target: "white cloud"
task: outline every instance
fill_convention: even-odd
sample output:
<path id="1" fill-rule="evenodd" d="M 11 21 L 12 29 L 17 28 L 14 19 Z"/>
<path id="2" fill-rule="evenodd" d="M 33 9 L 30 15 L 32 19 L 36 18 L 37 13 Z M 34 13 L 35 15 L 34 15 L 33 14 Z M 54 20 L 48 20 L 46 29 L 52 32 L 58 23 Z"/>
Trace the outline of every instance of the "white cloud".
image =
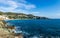
<path id="1" fill-rule="evenodd" d="M 27 3 L 27 1 L 25 0 L 18 0 L 23 3 Z"/>
<path id="2" fill-rule="evenodd" d="M 9 6 L 10 7 L 6 7 L 2 6 L 2 8 L 0 5 L 0 10 L 7 11 L 12 11 L 16 8 L 18 7 L 17 3 L 13 1 L 9 0 L 4 0 L 0 1 L 0 3 L 4 4 Z"/>
<path id="3" fill-rule="evenodd" d="M 35 5 L 25 5 L 25 8 L 28 9 L 36 8 Z"/>
<path id="4" fill-rule="evenodd" d="M 25 0 L 20 0 L 21 1 L 20 3 L 17 2 L 12 0 L 0 0 L 0 3 L 5 4 L 5 5 L 8 5 L 8 7 L 4 7 L 4 6 L 1 7 L 0 5 L 0 9 L 1 11 L 17 11 L 17 10 L 20 10 L 22 11 L 21 9 L 27 9 L 23 11 L 27 11 L 27 10 L 30 10 L 33 9 L 37 7 L 34 4 L 30 4 L 26 1 Z M 20 9 L 15 9 L 19 7 Z M 26 3 L 28 3 L 27 5 Z M 22 3 L 21 2 L 22 2 Z"/>

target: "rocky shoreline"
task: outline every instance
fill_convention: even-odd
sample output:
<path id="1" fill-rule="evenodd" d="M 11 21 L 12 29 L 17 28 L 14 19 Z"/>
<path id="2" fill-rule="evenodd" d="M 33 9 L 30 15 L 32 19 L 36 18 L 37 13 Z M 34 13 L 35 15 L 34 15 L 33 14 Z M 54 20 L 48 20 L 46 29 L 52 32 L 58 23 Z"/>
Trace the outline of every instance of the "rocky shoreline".
<path id="1" fill-rule="evenodd" d="M 0 20 L 0 38 L 7 38 L 8 37 L 10 33 L 7 28 L 4 27 L 6 27 L 6 23 L 2 20 Z"/>
<path id="2" fill-rule="evenodd" d="M 11 31 L 15 28 L 12 26 L 7 26 L 5 21 L 4 20 L 0 20 L 0 38 L 23 38 L 21 34 L 17 35 L 13 32 Z"/>

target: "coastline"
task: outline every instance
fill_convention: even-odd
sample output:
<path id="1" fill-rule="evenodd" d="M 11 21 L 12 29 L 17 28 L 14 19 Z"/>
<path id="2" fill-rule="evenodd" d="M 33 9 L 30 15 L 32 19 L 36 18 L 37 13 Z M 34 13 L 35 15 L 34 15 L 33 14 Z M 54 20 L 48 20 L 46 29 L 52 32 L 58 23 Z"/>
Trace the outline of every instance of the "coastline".
<path id="1" fill-rule="evenodd" d="M 4 20 L 0 20 L 0 38 L 6 38 L 10 36 L 10 32 L 9 31 L 6 27 L 6 22 Z"/>
<path id="2" fill-rule="evenodd" d="M 14 37 L 22 38 L 24 36 L 21 34 L 17 34 L 17 35 L 12 31 L 16 29 L 15 28 L 14 26 L 8 26 L 6 25 L 6 21 L 5 20 L 1 20 L 0 23 L 0 38 L 16 38 Z"/>

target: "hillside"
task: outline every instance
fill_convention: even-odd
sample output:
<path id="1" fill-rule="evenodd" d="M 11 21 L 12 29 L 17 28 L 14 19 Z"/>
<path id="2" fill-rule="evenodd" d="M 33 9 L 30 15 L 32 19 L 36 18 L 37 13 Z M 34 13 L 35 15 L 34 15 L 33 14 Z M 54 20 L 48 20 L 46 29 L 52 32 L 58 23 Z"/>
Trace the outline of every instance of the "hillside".
<path id="1" fill-rule="evenodd" d="M 43 17 L 37 16 L 30 14 L 19 13 L 9 12 L 1 12 L 0 10 L 0 15 L 2 15 L 9 18 L 10 19 L 49 19 L 47 17 Z"/>

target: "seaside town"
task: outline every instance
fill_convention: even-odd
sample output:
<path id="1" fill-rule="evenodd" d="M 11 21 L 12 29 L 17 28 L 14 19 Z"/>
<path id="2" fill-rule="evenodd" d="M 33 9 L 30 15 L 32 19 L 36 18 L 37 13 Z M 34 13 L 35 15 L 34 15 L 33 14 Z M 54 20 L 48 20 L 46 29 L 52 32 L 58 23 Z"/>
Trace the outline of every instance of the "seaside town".
<path id="1" fill-rule="evenodd" d="M 8 12 L 1 12 L 0 10 L 0 18 L 1 20 L 6 19 L 4 20 L 9 19 L 15 19 L 24 20 L 35 19 L 49 19 L 47 17 L 35 16 L 31 14 L 28 14 L 20 13 Z"/>
<path id="2" fill-rule="evenodd" d="M 21 34 L 17 34 L 14 32 L 15 28 L 14 26 L 8 26 L 6 22 L 3 20 L 12 20 L 17 19 L 22 20 L 26 20 L 29 19 L 27 20 L 32 19 L 49 19 L 45 17 L 43 17 L 35 16 L 31 14 L 28 14 L 18 13 L 6 12 L 8 13 L 0 12 L 0 38 L 23 38 L 23 35 Z"/>

